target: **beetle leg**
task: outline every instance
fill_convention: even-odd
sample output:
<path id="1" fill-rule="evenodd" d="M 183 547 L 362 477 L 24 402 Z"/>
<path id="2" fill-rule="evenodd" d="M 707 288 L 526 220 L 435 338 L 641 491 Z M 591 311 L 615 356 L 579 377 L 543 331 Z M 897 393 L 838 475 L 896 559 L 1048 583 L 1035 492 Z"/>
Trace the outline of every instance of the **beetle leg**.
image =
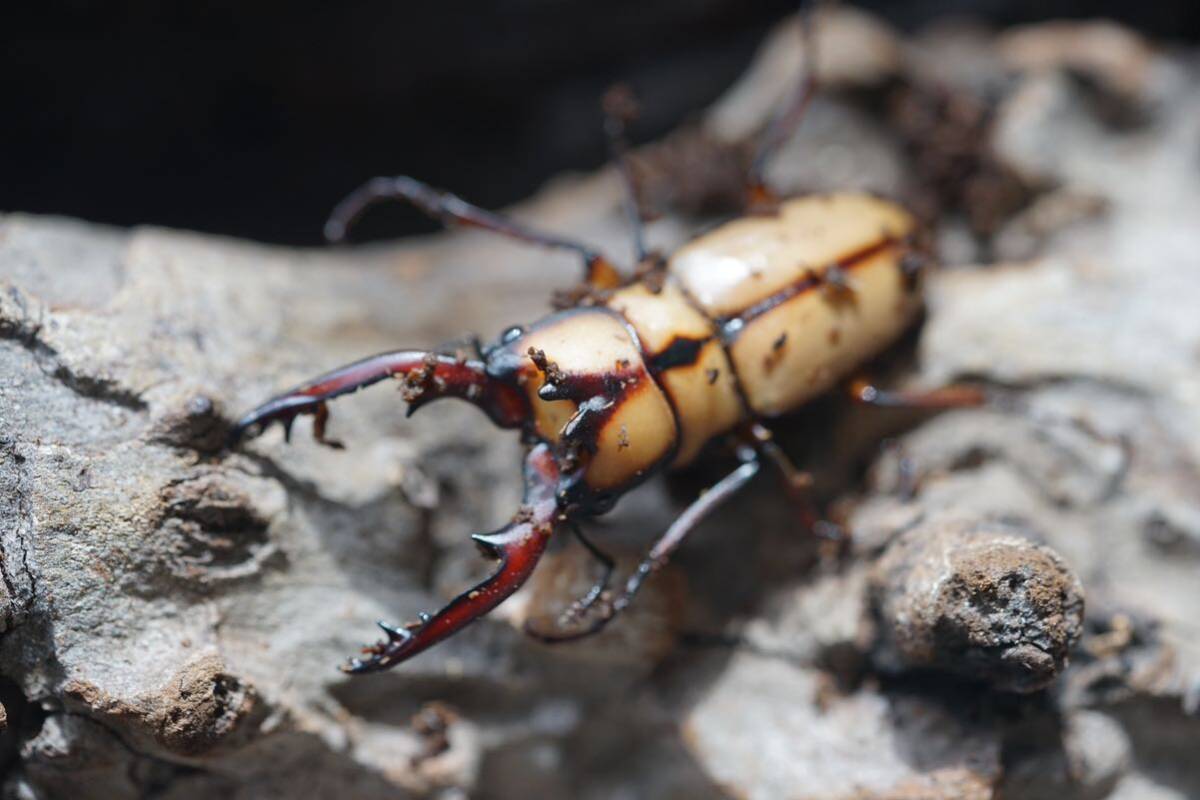
<path id="1" fill-rule="evenodd" d="M 521 508 L 508 525 L 492 533 L 472 536 L 486 554 L 500 559 L 499 567 L 491 576 L 457 597 L 434 615 L 420 614 L 417 621 L 399 627 L 378 623 L 386 635 L 384 640 L 363 648 L 364 658 L 353 658 L 342 668 L 344 672 L 356 674 L 386 670 L 412 657 L 453 634 L 487 613 L 520 588 L 535 568 L 559 519 L 559 509 L 554 495 L 560 471 L 549 445 L 539 444 L 530 450 L 525 459 L 525 492 Z"/>
<path id="2" fill-rule="evenodd" d="M 596 288 L 612 288 L 620 284 L 620 275 L 613 263 L 597 251 L 584 244 L 536 229 L 474 205 L 451 193 L 439 190 L 408 176 L 375 177 L 350 194 L 337 205 L 325 225 L 325 238 L 332 243 L 342 242 L 349 227 L 371 206 L 386 200 L 405 200 L 447 226 L 455 224 L 483 229 L 524 242 L 577 253 L 584 261 L 587 281 Z"/>
<path id="3" fill-rule="evenodd" d="M 773 433 L 761 423 L 753 422 L 743 427 L 739 432 L 740 439 L 750 445 L 774 467 L 782 482 L 788 498 L 800 516 L 801 522 L 807 529 L 820 538 L 843 543 L 849 537 L 840 525 L 823 518 L 812 495 L 813 478 L 811 473 L 799 469 L 774 439 Z"/>
<path id="4" fill-rule="evenodd" d="M 499 427 L 510 428 L 521 426 L 529 416 L 528 400 L 519 389 L 487 375 L 482 362 L 420 351 L 402 350 L 369 357 L 329 372 L 269 400 L 245 415 L 235 425 L 230 436 L 230 445 L 234 444 L 253 428 L 259 430 L 275 421 L 281 422 L 288 439 L 293 421 L 298 415 L 315 414 L 314 434 L 317 441 L 334 446 L 339 444 L 324 437 L 328 414 L 327 401 L 392 377 L 400 378 L 410 414 L 425 403 L 441 397 L 458 397 L 479 406 Z"/>
<path id="5" fill-rule="evenodd" d="M 573 618 L 577 617 L 592 606 L 601 596 L 608 587 L 615 567 L 614 559 L 587 539 L 577 524 L 571 524 L 571 530 L 577 539 L 602 566 L 602 572 L 601 577 L 588 592 L 567 610 L 566 614 Z"/>
<path id="6" fill-rule="evenodd" d="M 576 622 L 606 593 L 616 564 L 610 555 L 601 550 L 585 537 L 579 527 L 571 522 L 571 529 L 576 538 L 602 566 L 601 578 L 591 587 L 587 593 L 572 603 L 558 618 L 559 631 L 549 631 L 543 629 L 530 620 L 525 623 L 524 630 L 530 636 L 543 642 L 552 643 L 565 639 L 578 638 L 575 631 L 570 630 L 569 625 Z"/>
<path id="7" fill-rule="evenodd" d="M 736 493 L 759 471 L 760 463 L 756 452 L 750 448 L 742 448 L 738 455 L 744 461 L 738 468 L 699 496 L 675 521 L 655 544 L 627 580 L 623 589 L 613 600 L 602 604 L 595 619 L 585 627 L 568 633 L 555 634 L 552 638 L 538 637 L 553 643 L 576 640 L 598 633 L 618 614 L 629 606 L 647 578 L 663 567 L 687 537 L 708 515 Z"/>
<path id="8" fill-rule="evenodd" d="M 628 158 L 627 125 L 637 117 L 637 103 L 632 91 L 627 85 L 619 84 L 612 87 L 605 93 L 602 104 L 604 115 L 604 130 L 608 143 L 610 155 L 617 165 L 624 187 L 624 205 L 633 235 L 636 262 L 640 265 L 646 259 L 647 253 L 643 221 L 638 200 L 638 190 Z"/>
<path id="9" fill-rule="evenodd" d="M 1119 448 L 1121 460 L 1111 491 L 1115 491 L 1124 476 L 1133 456 L 1131 442 L 1122 434 L 1107 434 L 1099 430 L 1085 418 L 1036 412 L 1018 398 L 998 391 L 986 391 L 982 388 L 964 385 L 952 385 L 924 391 L 891 391 L 881 390 L 866 380 L 858 379 L 849 384 L 849 393 L 853 402 L 874 407 L 925 410 L 939 410 L 987 407 L 992 410 L 1024 416 L 1035 425 L 1064 424 L 1074 428 L 1084 435 L 1102 444 Z M 901 473 L 900 494 L 911 497 L 919 487 L 919 478 L 913 459 L 902 455 L 900 461 Z"/>
<path id="10" fill-rule="evenodd" d="M 988 402 L 988 397 L 981 388 L 964 385 L 951 385 L 931 390 L 916 391 L 908 390 L 883 390 L 863 379 L 856 379 L 849 385 L 849 393 L 852 400 L 859 404 L 883 408 L 924 409 L 933 410 L 978 407 Z"/>
<path id="11" fill-rule="evenodd" d="M 800 21 L 804 67 L 801 80 L 789 103 L 774 117 L 761 137 L 747 176 L 746 203 L 749 209 L 754 210 L 774 207 L 779 199 L 765 183 L 765 170 L 768 161 L 793 134 L 802 120 L 817 90 L 817 38 L 815 34 L 815 18 L 818 4 L 817 0 L 812 0 L 808 8 L 801 12 Z"/>

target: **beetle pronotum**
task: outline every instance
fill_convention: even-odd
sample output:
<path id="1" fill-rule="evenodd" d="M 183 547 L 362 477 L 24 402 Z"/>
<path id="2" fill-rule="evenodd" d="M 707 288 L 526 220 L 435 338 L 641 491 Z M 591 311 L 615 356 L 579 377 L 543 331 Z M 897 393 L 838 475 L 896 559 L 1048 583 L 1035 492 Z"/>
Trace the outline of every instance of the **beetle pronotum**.
<path id="1" fill-rule="evenodd" d="M 585 290 L 573 305 L 526 326 L 511 327 L 474 359 L 409 349 L 379 354 L 328 373 L 259 405 L 236 424 L 234 438 L 278 420 L 288 433 L 296 415 L 314 414 L 314 436 L 326 444 L 327 401 L 390 377 L 400 379 L 411 411 L 436 398 L 457 397 L 480 407 L 499 427 L 521 429 L 527 442 L 524 501 L 508 526 L 473 539 L 501 563 L 495 573 L 436 612 L 401 627 L 378 623 L 387 636 L 343 668 L 355 673 L 387 669 L 421 652 L 488 612 L 519 588 L 533 571 L 554 530 L 569 529 L 605 567 L 602 579 L 572 607 L 569 617 L 576 625 L 531 632 L 545 641 L 565 641 L 596 632 L 628 605 L 646 579 L 667 560 L 698 522 L 757 474 L 764 455 L 797 488 L 797 475 L 759 420 L 794 411 L 841 380 L 897 338 L 919 310 L 919 264 L 913 217 L 895 203 L 864 194 L 833 194 L 778 201 L 763 185 L 765 161 L 797 124 L 815 89 L 812 41 L 806 47 L 807 73 L 788 109 L 767 129 L 747 179 L 750 213 L 698 237 L 665 259 L 644 253 L 633 185 L 624 161 L 623 118 L 609 103 L 607 127 L 628 188 L 626 203 L 637 232 L 638 269 L 627 279 L 603 255 L 575 241 L 541 232 L 404 177 L 374 179 L 337 206 L 325 232 L 335 241 L 371 202 L 402 198 L 445 222 L 475 226 L 534 244 L 575 251 L 586 264 Z M 607 591 L 613 562 L 583 537 L 574 520 L 606 511 L 626 492 L 658 470 L 687 464 L 716 437 L 731 437 L 741 463 L 679 515 L 616 594 Z M 863 386 L 858 396 L 863 402 L 959 405 L 979 400 L 972 391 L 898 397 Z"/>

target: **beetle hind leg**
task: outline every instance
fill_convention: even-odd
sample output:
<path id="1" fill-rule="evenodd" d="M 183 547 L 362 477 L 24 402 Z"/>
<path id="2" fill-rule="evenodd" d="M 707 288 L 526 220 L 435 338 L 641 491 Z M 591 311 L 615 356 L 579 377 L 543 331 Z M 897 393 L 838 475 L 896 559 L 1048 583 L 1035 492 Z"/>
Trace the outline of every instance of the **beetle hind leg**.
<path id="1" fill-rule="evenodd" d="M 864 378 L 858 378 L 851 382 L 848 389 L 850 399 L 856 404 L 881 408 L 940 410 L 981 407 L 987 404 L 989 399 L 987 393 L 980 387 L 964 384 L 954 384 L 926 390 L 909 390 L 903 389 L 891 390 L 880 388 Z"/>

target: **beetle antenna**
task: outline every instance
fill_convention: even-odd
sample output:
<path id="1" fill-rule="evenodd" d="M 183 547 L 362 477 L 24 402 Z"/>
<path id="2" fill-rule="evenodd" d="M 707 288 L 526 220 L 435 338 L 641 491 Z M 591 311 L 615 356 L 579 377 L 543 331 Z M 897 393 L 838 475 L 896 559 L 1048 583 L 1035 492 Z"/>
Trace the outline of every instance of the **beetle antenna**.
<path id="1" fill-rule="evenodd" d="M 585 244 L 537 229 L 472 204 L 452 193 L 437 189 L 408 176 L 374 177 L 345 198 L 335 207 L 325 225 L 324 234 L 327 241 L 334 244 L 342 242 L 351 226 L 371 207 L 381 202 L 395 200 L 405 201 L 447 226 L 458 225 L 486 230 L 522 242 L 574 252 L 584 260 L 588 282 L 603 288 L 610 288 L 620 283 L 620 274 L 612 262 L 601 253 Z"/>
<path id="2" fill-rule="evenodd" d="M 638 189 L 628 157 L 629 146 L 627 136 L 627 127 L 638 115 L 637 100 L 632 90 L 627 84 L 617 84 L 609 89 L 603 97 L 604 127 L 611 158 L 616 164 L 621 176 L 624 187 L 624 207 L 632 231 L 636 262 L 641 265 L 647 255 L 644 224 L 638 199 Z"/>
<path id="3" fill-rule="evenodd" d="M 756 201 L 769 198 L 773 195 L 766 186 L 764 174 L 767 164 L 783 143 L 790 139 L 804 117 L 818 88 L 818 67 L 816 25 L 818 11 L 821 5 L 820 0 L 814 0 L 803 4 L 798 16 L 799 31 L 801 40 L 803 67 L 802 77 L 789 103 L 781 109 L 772 120 L 761 138 L 747 176 L 747 190 L 752 204 Z"/>

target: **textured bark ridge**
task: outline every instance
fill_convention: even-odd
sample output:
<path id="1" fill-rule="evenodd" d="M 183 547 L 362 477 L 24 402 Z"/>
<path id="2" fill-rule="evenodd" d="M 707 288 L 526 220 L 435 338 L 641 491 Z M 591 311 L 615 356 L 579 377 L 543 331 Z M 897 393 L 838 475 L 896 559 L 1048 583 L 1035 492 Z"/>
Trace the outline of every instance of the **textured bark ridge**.
<path id="1" fill-rule="evenodd" d="M 549 554 L 528 590 L 458 637 L 387 674 L 350 679 L 335 669 L 383 619 L 399 622 L 437 606 L 486 568 L 465 535 L 494 528 L 513 513 L 520 492 L 519 444 L 463 404 L 437 404 L 407 421 L 387 384 L 334 402 L 329 430 L 347 449 L 318 447 L 301 421 L 289 446 L 276 429 L 234 453 L 222 448 L 232 417 L 274 391 L 361 355 L 400 346 L 427 346 L 533 319 L 579 274 L 576 262 L 463 231 L 382 247 L 296 251 L 154 229 L 111 231 L 75 221 L 10 214 L 0 219 L 0 765 L 7 797 L 400 797 L 1181 798 L 1200 796 L 1200 653 L 1196 615 L 1200 601 L 1200 75 L 1196 53 L 1168 53 L 1108 24 L 1072 23 L 997 33 L 946 27 L 904 41 L 869 17 L 843 9 L 821 27 L 825 90 L 770 175 L 785 189 L 865 188 L 900 197 L 937 220 L 936 242 L 946 267 L 929 277 L 929 311 L 919 332 L 874 368 L 892 384 L 977 380 L 994 398 L 985 409 L 919 416 L 821 403 L 780 427 L 783 446 L 818 475 L 818 489 L 855 535 L 846 553 L 829 553 L 806 534 L 769 476 L 711 521 L 620 621 L 595 640 L 548 649 L 521 636 L 520 622 L 565 606 L 594 569 L 574 542 Z M 662 247 L 680 242 L 728 200 L 730 176 L 798 73 L 797 31 L 787 25 L 768 42 L 756 66 L 699 124 L 637 154 L 647 202 L 670 205 L 650 235 Z M 621 253 L 628 252 L 614 173 L 558 181 L 514 213 Z M 691 471 L 640 489 L 591 532 L 626 565 L 720 467 L 717 455 Z"/>

